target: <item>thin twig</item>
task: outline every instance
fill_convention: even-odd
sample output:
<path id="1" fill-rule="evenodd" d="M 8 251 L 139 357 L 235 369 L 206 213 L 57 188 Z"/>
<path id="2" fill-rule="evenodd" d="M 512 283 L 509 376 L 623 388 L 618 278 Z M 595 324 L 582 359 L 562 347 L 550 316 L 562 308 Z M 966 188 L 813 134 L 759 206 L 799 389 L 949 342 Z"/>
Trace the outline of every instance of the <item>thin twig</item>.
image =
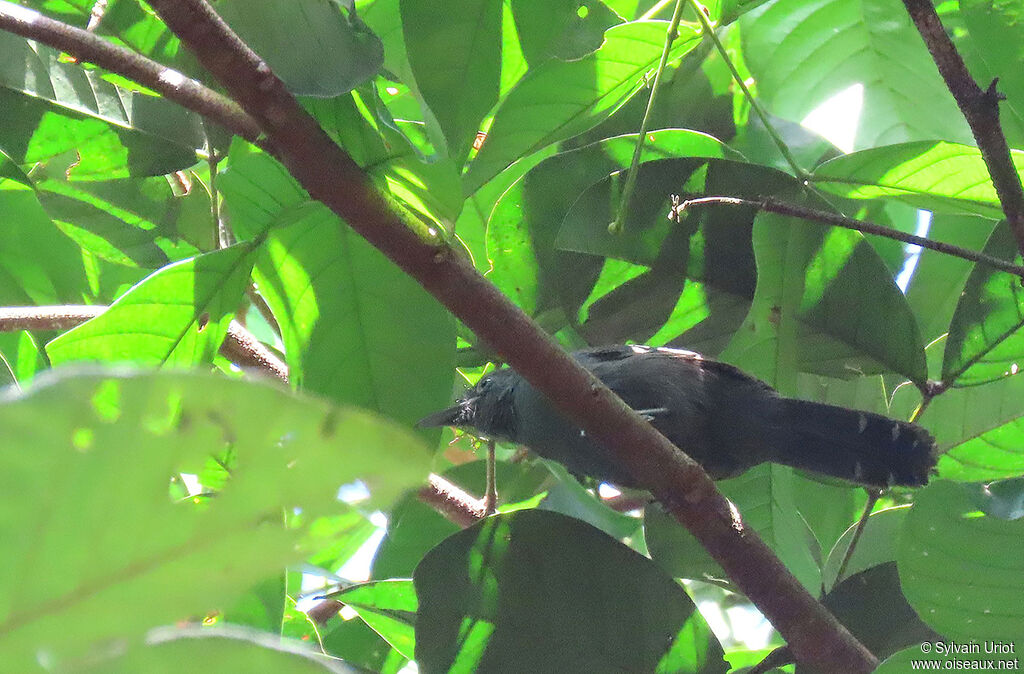
<path id="1" fill-rule="evenodd" d="M 646 21 L 652 19 L 666 7 L 671 4 L 672 0 L 660 0 L 636 20 L 641 21 Z"/>
<path id="2" fill-rule="evenodd" d="M 608 228 L 610 233 L 615 234 L 621 233 L 624 227 L 626 216 L 628 212 L 639 169 L 639 161 L 646 141 L 646 137 L 650 116 L 654 106 L 662 76 L 667 64 L 672 45 L 677 36 L 684 0 L 676 0 L 675 8 L 666 35 L 660 60 L 655 74 L 647 104 L 641 123 L 625 183 L 615 218 Z"/>
<path id="3" fill-rule="evenodd" d="M 803 181 L 808 179 L 809 175 L 798 163 L 781 137 L 772 125 L 767 115 L 756 98 L 750 91 L 723 44 L 719 39 L 702 6 L 695 0 L 689 0 L 696 13 L 704 34 L 710 38 L 729 69 L 735 82 L 742 92 L 748 103 L 761 121 L 765 129 L 790 167 L 796 177 Z"/>
<path id="4" fill-rule="evenodd" d="M 56 306 L 0 307 L 0 332 L 9 332 L 21 330 L 68 330 L 102 314 L 108 307 L 100 305 L 64 305 Z M 221 346 L 221 354 L 239 365 L 257 368 L 286 381 L 288 377 L 286 365 L 271 351 L 236 321 L 232 321 L 228 328 L 226 337 Z"/>
<path id="5" fill-rule="evenodd" d="M 673 206 L 669 215 L 669 219 L 678 220 L 679 214 L 690 208 L 720 206 L 737 206 L 752 207 L 764 211 L 858 231 L 863 233 L 881 236 L 989 266 L 1016 275 L 1024 280 L 1024 267 L 980 252 L 906 233 L 881 225 L 836 214 L 777 201 L 771 198 L 756 200 L 727 196 L 712 196 L 681 201 L 673 194 Z"/>
<path id="6" fill-rule="evenodd" d="M 904 0 L 905 7 L 970 128 L 987 167 L 1005 216 L 1021 250 L 1024 255 L 1024 189 L 1019 175 L 1012 161 L 1008 144 L 999 121 L 999 101 L 1005 98 L 996 90 L 997 78 L 984 90 L 976 83 L 943 27 L 931 0 Z"/>

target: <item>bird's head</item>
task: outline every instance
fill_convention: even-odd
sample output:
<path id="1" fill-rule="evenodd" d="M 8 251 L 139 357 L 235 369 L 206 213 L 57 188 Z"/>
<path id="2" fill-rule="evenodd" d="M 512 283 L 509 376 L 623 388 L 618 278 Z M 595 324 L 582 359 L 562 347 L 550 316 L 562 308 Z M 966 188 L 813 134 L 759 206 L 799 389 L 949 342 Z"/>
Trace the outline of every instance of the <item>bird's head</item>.
<path id="1" fill-rule="evenodd" d="M 476 385 L 457 400 L 455 405 L 427 416 L 416 424 L 420 428 L 443 426 L 450 426 L 475 429 L 485 435 L 499 439 L 511 440 L 515 438 L 515 413 L 513 393 L 522 380 L 514 371 L 506 368 L 491 372 L 481 378 Z"/>

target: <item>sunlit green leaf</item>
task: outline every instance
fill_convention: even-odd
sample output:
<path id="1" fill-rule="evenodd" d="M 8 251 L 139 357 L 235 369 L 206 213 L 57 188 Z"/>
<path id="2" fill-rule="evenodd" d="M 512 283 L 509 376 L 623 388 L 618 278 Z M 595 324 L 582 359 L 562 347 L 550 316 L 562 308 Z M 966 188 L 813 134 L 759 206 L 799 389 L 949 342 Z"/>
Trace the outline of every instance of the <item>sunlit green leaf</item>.
<path id="1" fill-rule="evenodd" d="M 581 132 L 601 121 L 641 89 L 646 74 L 656 67 L 662 51 L 668 22 L 650 21 L 623 24 L 610 28 L 605 34 L 605 43 L 598 51 L 580 60 L 568 62 L 552 60 L 532 71 L 514 87 L 497 111 L 486 141 L 466 174 L 467 191 L 473 191 L 516 160 L 549 144 Z M 698 33 L 691 27 L 681 27 L 670 54 L 671 59 L 678 59 L 696 46 L 699 40 Z"/>
<path id="2" fill-rule="evenodd" d="M 235 162 L 220 180 L 237 234 L 247 239 L 268 232 L 253 276 L 281 326 L 291 383 L 302 388 L 374 410 L 410 424 L 448 403 L 451 394 L 455 340 L 453 322 L 449 314 L 423 289 L 319 202 L 311 200 L 281 165 L 266 155 L 256 154 Z M 415 385 L 410 386 L 409 375 L 415 372 Z M 436 439 L 436 430 L 427 435 Z"/>
<path id="3" fill-rule="evenodd" d="M 818 188 L 850 198 L 866 199 L 892 197 L 921 208 L 945 212 L 978 214 L 993 218 L 1002 217 L 1000 204 L 979 150 L 974 147 L 946 142 L 920 141 L 865 150 L 837 158 L 825 163 L 815 171 L 812 180 Z M 1024 151 L 1012 151 L 1011 156 L 1019 172 L 1024 170 Z"/>
<path id="4" fill-rule="evenodd" d="M 942 481 L 937 481 L 918 493 L 903 528 L 897 559 L 901 584 L 906 597 L 924 622 L 947 638 L 965 642 L 969 639 L 1006 641 L 1019 638 L 1024 632 L 1024 519 L 1007 520 L 991 516 L 980 510 L 970 496 L 971 486 Z"/>
<path id="5" fill-rule="evenodd" d="M 51 378 L 21 397 L 9 396 L 0 407 L 0 421 L 9 434 L 0 477 L 6 498 L 0 512 L 0 607 L 0 659 L 18 671 L 44 651 L 59 659 L 102 640 L 139 637 L 150 627 L 196 617 L 229 603 L 254 584 L 325 543 L 308 524 L 344 505 L 336 502 L 339 485 L 361 479 L 368 487 L 375 503 L 382 505 L 425 476 L 430 454 L 410 434 L 364 412 L 292 396 L 277 386 L 227 379 L 221 375 L 169 372 L 138 374 L 91 374 Z M 168 492 L 171 479 L 181 472 L 196 474 L 208 456 L 230 448 L 235 458 L 230 478 L 216 497 L 175 503 Z M 298 508 L 303 512 L 293 528 L 284 527 L 284 514 Z"/>
<path id="6" fill-rule="evenodd" d="M 502 3 L 498 0 L 451 0 L 442 4 L 429 0 L 401 0 L 400 4 L 404 36 L 408 59 L 420 94 L 438 123 L 447 143 L 448 155 L 460 165 L 468 154 L 485 115 L 498 100 L 501 64 Z"/>
<path id="7" fill-rule="evenodd" d="M 1017 374 L 1019 361 L 1024 362 L 1024 335 L 1020 332 L 1024 324 L 1024 290 L 1018 277 L 978 263 L 968 278 L 949 328 L 942 374 L 942 381 L 955 386 L 970 386 L 984 383 Z M 1008 226 L 1004 223 L 993 231 L 984 252 L 992 257 L 1022 263 L 1016 241 Z"/>
<path id="8" fill-rule="evenodd" d="M 903 141 L 941 138 L 968 143 L 972 136 L 909 17 L 900 5 L 889 0 L 779 0 L 747 13 L 741 20 L 744 60 L 756 82 L 758 95 L 773 113 L 798 123 L 831 98 L 842 93 L 846 97 L 832 103 L 832 108 L 820 116 L 834 120 L 843 115 L 851 144 L 856 150 Z"/>
<path id="9" fill-rule="evenodd" d="M 346 93 L 375 74 L 383 61 L 383 48 L 379 39 L 363 25 L 346 16 L 338 3 L 315 0 L 262 0 L 257 4 L 236 0 L 215 0 L 214 7 L 236 33 L 262 57 L 295 95 L 330 97 Z"/>
<path id="10" fill-rule="evenodd" d="M 414 628 L 416 620 L 417 602 L 412 580 L 390 580 L 356 585 L 330 597 L 353 608 L 365 622 L 408 659 L 414 658 L 415 642 Z"/>
<path id="11" fill-rule="evenodd" d="M 181 169 L 195 162 L 194 149 L 203 146 L 199 116 L 161 98 L 125 90 L 103 80 L 98 71 L 62 61 L 58 50 L 5 32 L 0 32 L 0 105 L 5 111 L 5 124 L 0 139 L 7 150 L 28 161 L 48 159 L 63 152 L 74 151 L 80 156 L 68 172 L 79 177 L 87 177 L 105 164 L 123 171 L 123 175 L 155 175 Z M 121 154 L 114 163 L 103 154 Z M 86 155 L 96 155 L 96 164 Z"/>
<path id="12" fill-rule="evenodd" d="M 246 287 L 255 256 L 251 245 L 238 246 L 198 256 L 167 266 L 151 275 L 121 297 L 101 315 L 63 334 L 46 345 L 47 353 L 53 365 L 81 361 L 129 362 L 151 365 L 166 364 L 184 366 L 212 362 Z"/>

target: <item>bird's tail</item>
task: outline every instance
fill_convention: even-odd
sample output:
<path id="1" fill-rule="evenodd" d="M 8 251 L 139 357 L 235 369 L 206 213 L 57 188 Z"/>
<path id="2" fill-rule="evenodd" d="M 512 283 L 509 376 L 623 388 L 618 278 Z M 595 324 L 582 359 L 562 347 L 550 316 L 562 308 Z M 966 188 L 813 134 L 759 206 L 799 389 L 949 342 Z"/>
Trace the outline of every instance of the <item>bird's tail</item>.
<path id="1" fill-rule="evenodd" d="M 929 432 L 914 424 L 895 420 L 877 414 L 795 399 L 784 399 L 779 427 L 785 434 L 780 443 L 772 443 L 780 455 L 771 458 L 776 462 L 877 488 L 899 485 L 906 486 L 921 486 L 926 484 L 937 459 L 935 443 Z"/>

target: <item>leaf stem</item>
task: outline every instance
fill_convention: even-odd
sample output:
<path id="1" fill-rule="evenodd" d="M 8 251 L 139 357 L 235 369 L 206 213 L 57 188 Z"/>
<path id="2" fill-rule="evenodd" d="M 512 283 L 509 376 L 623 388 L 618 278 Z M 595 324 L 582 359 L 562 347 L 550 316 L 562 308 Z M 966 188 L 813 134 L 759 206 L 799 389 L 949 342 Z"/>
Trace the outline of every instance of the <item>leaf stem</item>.
<path id="1" fill-rule="evenodd" d="M 676 37 L 683 6 L 683 0 L 676 0 L 675 8 L 668 29 L 660 61 L 655 74 L 650 94 L 641 124 L 628 173 L 616 216 L 613 222 L 608 227 L 609 233 L 618 234 L 622 232 L 635 184 L 650 117 L 656 98 L 662 75 L 666 67 L 672 44 Z"/>
<path id="2" fill-rule="evenodd" d="M 694 8 L 703 31 L 713 42 L 730 71 L 735 81 L 784 158 L 789 165 L 795 176 L 802 181 L 806 181 L 810 176 L 797 162 L 791 153 L 788 147 L 774 128 L 760 104 L 752 94 L 743 79 L 724 46 L 719 39 L 703 8 L 697 0 L 689 0 L 690 5 Z"/>
<path id="3" fill-rule="evenodd" d="M 667 6 L 671 4 L 672 0 L 660 0 L 636 20 L 643 21 L 650 20 L 659 13 Z"/>

